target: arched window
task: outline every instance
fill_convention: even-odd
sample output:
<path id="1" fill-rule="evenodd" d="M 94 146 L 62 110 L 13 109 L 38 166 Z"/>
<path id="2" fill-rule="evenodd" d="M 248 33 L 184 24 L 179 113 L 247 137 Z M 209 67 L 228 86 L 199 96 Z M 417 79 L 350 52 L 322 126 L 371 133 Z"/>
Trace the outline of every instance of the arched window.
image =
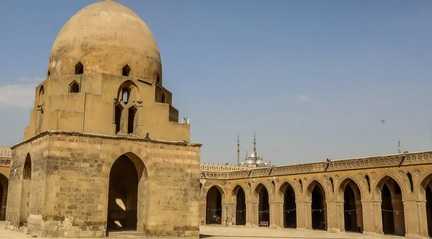
<path id="1" fill-rule="evenodd" d="M 79 93 L 80 91 L 80 85 L 75 81 L 73 81 L 69 86 L 69 92 L 72 93 Z"/>
<path id="2" fill-rule="evenodd" d="M 138 109 L 134 107 L 130 107 L 128 111 L 128 134 L 130 134 L 134 133 L 135 127 L 135 121 L 137 110 Z"/>
<path id="3" fill-rule="evenodd" d="M 128 104 L 130 98 L 130 94 L 131 92 L 130 88 L 125 87 L 125 88 L 122 89 L 121 94 L 121 99 L 122 103 L 127 104 Z"/>
<path id="4" fill-rule="evenodd" d="M 115 107 L 115 132 L 116 134 L 120 132 L 121 128 L 121 117 L 123 109 L 123 107 L 119 104 L 118 103 Z"/>
<path id="5" fill-rule="evenodd" d="M 78 62 L 75 66 L 75 73 L 76 75 L 80 75 L 84 74 L 84 65 L 80 62 Z"/>
<path id="6" fill-rule="evenodd" d="M 24 165 L 23 172 L 23 179 L 31 179 L 32 170 L 31 161 L 30 155 L 27 155 Z"/>
<path id="7" fill-rule="evenodd" d="M 412 192 L 414 191 L 414 187 L 413 180 L 411 173 L 408 172 L 407 175 L 409 181 L 411 193 Z"/>
<path id="8" fill-rule="evenodd" d="M 366 175 L 365 178 L 367 182 L 368 188 L 369 193 L 371 190 L 370 179 L 368 175 Z"/>
<path id="9" fill-rule="evenodd" d="M 219 187 L 214 186 L 213 187 L 209 189 L 207 193 L 206 204 L 206 224 L 222 224 L 222 193 L 220 189 L 219 191 Z"/>
<path id="10" fill-rule="evenodd" d="M 123 67 L 122 71 L 122 75 L 127 77 L 128 76 L 129 76 L 131 69 L 129 66 L 130 65 L 127 65 Z"/>

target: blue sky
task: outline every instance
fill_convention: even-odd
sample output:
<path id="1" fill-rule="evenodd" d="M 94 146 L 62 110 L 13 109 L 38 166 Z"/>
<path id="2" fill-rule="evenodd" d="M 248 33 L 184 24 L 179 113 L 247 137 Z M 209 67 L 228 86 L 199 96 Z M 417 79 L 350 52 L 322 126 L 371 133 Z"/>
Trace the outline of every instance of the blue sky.
<path id="1" fill-rule="evenodd" d="M 257 0 L 215 1 L 189 0 L 125 0 L 121 2 L 135 10 L 150 26 L 161 49 L 166 85 L 174 92 L 174 103 L 183 116 L 191 118 L 193 141 L 203 143 L 202 158 L 203 162 L 235 162 L 236 135 L 241 135 L 242 155 L 250 149 L 253 132 L 258 134 L 258 148 L 265 158 L 279 165 L 363 156 L 396 153 L 399 139 L 403 150 L 420 151 L 432 150 L 432 33 L 430 25 L 432 21 L 432 1 L 404 1 L 400 0 L 372 1 L 289 1 L 283 0 L 261 1 Z M 52 0 L 33 1 L 15 0 L 2 0 L 0 4 L 0 64 L 2 73 L 0 77 L 0 145 L 12 145 L 20 140 L 28 120 L 33 98 L 33 88 L 45 75 L 52 42 L 62 25 L 78 10 L 93 1 L 85 0 L 64 1 Z"/>

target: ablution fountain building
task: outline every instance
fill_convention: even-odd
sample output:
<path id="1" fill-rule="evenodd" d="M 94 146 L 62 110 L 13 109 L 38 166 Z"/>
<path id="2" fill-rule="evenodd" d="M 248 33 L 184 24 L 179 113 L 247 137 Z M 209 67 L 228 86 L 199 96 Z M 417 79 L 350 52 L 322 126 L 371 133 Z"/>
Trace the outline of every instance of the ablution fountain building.
<path id="1" fill-rule="evenodd" d="M 34 236 L 66 237 L 103 237 L 110 233 L 129 232 L 156 237 L 170 236 L 190 238 L 198 238 L 200 224 L 218 224 L 228 226 L 312 229 L 334 231 L 351 231 L 360 233 L 405 235 L 410 238 L 426 238 L 432 234 L 432 152 L 408 153 L 387 156 L 331 161 L 289 166 L 271 166 L 260 159 L 255 151 L 246 165 L 232 166 L 200 165 L 200 145 L 190 141 L 190 125 L 186 122 L 179 122 L 179 114 L 172 104 L 172 93 L 165 87 L 159 50 L 150 30 L 135 12 L 115 1 L 103 0 L 90 5 L 81 10 L 66 23 L 54 42 L 49 60 L 46 79 L 36 87 L 34 105 L 29 125 L 25 130 L 23 141 L 10 148 L 0 149 L 0 219 L 6 219 L 8 228 L 27 228 L 28 233 Z"/>

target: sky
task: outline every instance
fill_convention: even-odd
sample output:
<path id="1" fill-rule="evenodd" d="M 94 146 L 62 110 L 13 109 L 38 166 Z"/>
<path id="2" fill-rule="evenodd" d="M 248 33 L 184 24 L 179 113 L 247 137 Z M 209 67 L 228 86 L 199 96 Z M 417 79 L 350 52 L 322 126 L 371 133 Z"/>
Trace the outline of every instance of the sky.
<path id="1" fill-rule="evenodd" d="M 323 161 L 327 158 L 340 159 L 398 153 L 398 140 L 402 150 L 411 152 L 432 150 L 432 23 L 432 0 L 412 0 L 355 1 L 347 0 L 322 1 L 250 0 L 223 0 L 213 1 L 191 0 L 125 0 L 121 2 L 137 12 L 151 28 L 161 51 L 165 84 L 173 93 L 175 107 L 179 109 L 181 116 L 190 118 L 193 142 L 202 143 L 202 161 L 208 163 L 236 163 L 236 137 L 240 136 L 242 157 L 252 150 L 252 137 L 256 132 L 259 154 L 276 165 L 282 165 Z M 78 10 L 95 1 L 85 0 L 42 0 L 38 1 L 18 0 L 1 0 L 0 5 L 0 109 L 0 145 L 12 146 L 22 139 L 24 128 L 28 122 L 33 100 L 34 88 L 46 75 L 51 46 L 62 25 Z"/>

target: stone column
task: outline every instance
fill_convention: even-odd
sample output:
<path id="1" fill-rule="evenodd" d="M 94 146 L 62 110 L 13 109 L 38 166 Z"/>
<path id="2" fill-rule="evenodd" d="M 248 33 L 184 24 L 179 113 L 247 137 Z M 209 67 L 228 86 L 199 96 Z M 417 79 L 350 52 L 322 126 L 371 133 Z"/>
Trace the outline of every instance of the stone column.
<path id="1" fill-rule="evenodd" d="M 222 222 L 223 225 L 230 226 L 236 223 L 234 221 L 235 219 L 235 213 L 232 212 L 235 212 L 234 207 L 234 203 L 230 201 L 226 203 L 224 208 L 225 214 L 226 215 L 222 218 L 226 219 Z"/>
<path id="2" fill-rule="evenodd" d="M 424 201 L 408 200 L 403 202 L 404 216 L 406 233 L 406 237 L 411 238 L 428 238 L 427 218 L 426 207 L 426 202 Z"/>
<path id="3" fill-rule="evenodd" d="M 246 225 L 249 226 L 258 226 L 258 219 L 257 206 L 257 202 L 250 200 L 248 201 L 247 202 L 247 207 L 246 207 L 247 212 L 246 219 L 247 217 Z"/>
<path id="4" fill-rule="evenodd" d="M 425 238 L 429 238 L 428 229 L 427 214 L 427 210 L 426 201 L 418 201 L 416 202 L 417 206 L 417 209 L 419 214 L 419 218 L 420 220 L 418 221 L 419 225 L 419 235 Z"/>
<path id="5" fill-rule="evenodd" d="M 336 210 L 335 211 L 335 218 L 333 219 L 331 213 L 328 213 L 329 222 L 329 226 L 331 221 L 334 221 L 334 228 L 329 227 L 330 230 L 331 231 L 340 232 L 345 231 L 345 216 L 344 205 L 344 201 L 337 201 L 335 202 L 334 202 Z"/>
<path id="6" fill-rule="evenodd" d="M 363 222 L 364 232 L 366 234 L 370 234 L 374 235 L 383 233 L 382 223 L 381 204 L 381 200 L 372 200 L 370 201 L 362 201 L 363 218 L 364 218 Z"/>
<path id="7" fill-rule="evenodd" d="M 326 217 L 327 223 L 327 230 L 331 232 L 340 232 L 341 230 L 341 224 L 344 223 L 340 221 L 344 219 L 343 213 L 343 203 L 335 201 L 331 200 L 333 201 L 327 201 Z"/>
<path id="8" fill-rule="evenodd" d="M 273 228 L 283 228 L 283 220 L 281 220 L 283 217 L 283 204 L 280 200 L 276 200 L 270 203 L 270 227 Z"/>

